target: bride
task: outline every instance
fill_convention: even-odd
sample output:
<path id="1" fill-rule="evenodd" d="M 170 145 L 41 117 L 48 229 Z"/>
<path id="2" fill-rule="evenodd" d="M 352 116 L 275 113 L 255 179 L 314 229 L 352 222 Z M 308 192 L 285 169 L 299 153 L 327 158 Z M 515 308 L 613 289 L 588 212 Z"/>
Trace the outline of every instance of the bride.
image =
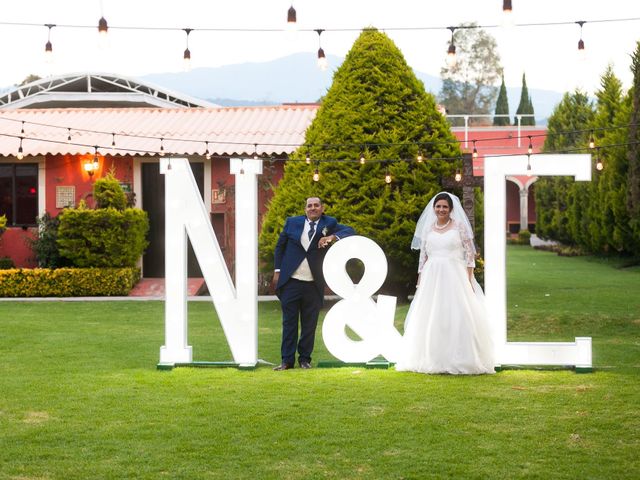
<path id="1" fill-rule="evenodd" d="M 395 370 L 428 373 L 475 374 L 494 373 L 493 349 L 490 330 L 484 307 L 484 295 L 473 275 L 475 251 L 472 228 L 457 196 L 441 191 L 430 201 L 418 221 L 411 248 L 420 250 L 418 286 L 406 318 L 401 353 Z"/>

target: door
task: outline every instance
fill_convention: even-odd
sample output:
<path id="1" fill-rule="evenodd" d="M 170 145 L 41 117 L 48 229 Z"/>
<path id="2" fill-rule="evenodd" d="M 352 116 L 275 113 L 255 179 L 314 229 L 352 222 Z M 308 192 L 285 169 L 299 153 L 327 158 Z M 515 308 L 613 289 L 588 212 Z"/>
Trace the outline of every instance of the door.
<path id="1" fill-rule="evenodd" d="M 163 278 L 165 274 L 165 191 L 164 176 L 160 174 L 159 163 L 142 163 L 142 207 L 147 213 L 149 217 L 149 245 L 143 257 L 143 276 L 149 278 Z M 194 162 L 190 164 L 202 198 L 204 198 L 204 162 Z M 188 277 L 203 277 L 189 240 L 188 245 Z"/>

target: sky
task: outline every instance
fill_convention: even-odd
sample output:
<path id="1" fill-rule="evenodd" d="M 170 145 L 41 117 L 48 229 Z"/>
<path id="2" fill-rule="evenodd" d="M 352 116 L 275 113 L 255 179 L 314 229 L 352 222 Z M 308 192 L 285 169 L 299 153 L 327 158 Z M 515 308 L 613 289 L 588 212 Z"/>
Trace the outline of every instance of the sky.
<path id="1" fill-rule="evenodd" d="M 505 27 L 501 0 L 181 0 L 23 0 L 5 5 L 0 20 L 0 41 L 1 49 L 0 88 L 20 83 L 29 73 L 44 76 L 91 71 L 117 74 L 134 77 L 152 73 L 174 72 L 183 70 L 183 52 L 186 46 L 184 28 L 197 29 L 188 36 L 193 68 L 266 61 L 298 52 L 308 52 L 313 63 L 320 41 L 314 29 L 323 29 L 321 45 L 327 54 L 345 56 L 363 27 L 373 26 L 386 32 L 401 50 L 410 66 L 418 71 L 438 75 L 445 61 L 450 32 L 446 27 L 468 22 L 500 26 L 486 29 L 497 41 L 507 85 L 519 88 L 524 71 L 529 87 L 565 92 L 579 88 L 591 94 L 597 90 L 601 75 L 610 63 L 626 89 L 631 85 L 630 58 L 640 38 L 640 0 L 513 0 L 512 27 Z M 156 30 L 110 29 L 105 47 L 98 41 L 97 22 L 102 15 L 111 27 L 150 27 Z M 48 30 L 43 24 L 57 24 L 50 32 L 54 53 L 53 63 L 45 63 L 44 49 Z M 286 13 L 291 4 L 296 8 L 299 32 L 286 31 Z M 576 53 L 581 28 L 573 22 L 585 20 L 582 32 L 586 54 L 582 61 Z M 199 28 L 223 28 L 279 30 L 258 32 L 198 31 Z M 571 24 L 521 27 L 517 24 L 567 22 Z M 637 18 L 633 21 L 607 22 L 601 20 Z M 30 23 L 39 26 L 18 26 L 5 23 Z M 177 28 L 163 31 L 157 27 Z M 77 28 L 85 24 L 92 28 Z"/>

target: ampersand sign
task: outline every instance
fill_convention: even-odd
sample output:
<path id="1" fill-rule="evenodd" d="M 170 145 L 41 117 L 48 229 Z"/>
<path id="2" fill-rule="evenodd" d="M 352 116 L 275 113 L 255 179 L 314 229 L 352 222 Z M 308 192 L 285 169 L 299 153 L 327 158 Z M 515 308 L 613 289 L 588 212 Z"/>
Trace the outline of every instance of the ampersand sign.
<path id="1" fill-rule="evenodd" d="M 394 326 L 396 297 L 378 294 L 377 303 L 371 297 L 381 287 L 386 277 L 388 268 L 386 257 L 383 251 L 373 240 L 360 236 L 352 236 L 338 241 L 327 253 L 323 265 L 324 276 L 327 284 L 341 299 L 326 314 L 322 328 L 323 340 L 330 353 L 340 360 L 351 363 L 367 362 L 382 354 L 389 362 L 395 362 L 399 353 L 401 336 Z M 365 267 L 364 274 L 359 283 L 354 284 L 347 273 L 346 268 L 347 262 L 354 258 L 361 260 Z M 350 339 L 346 330 L 347 325 L 361 340 Z"/>

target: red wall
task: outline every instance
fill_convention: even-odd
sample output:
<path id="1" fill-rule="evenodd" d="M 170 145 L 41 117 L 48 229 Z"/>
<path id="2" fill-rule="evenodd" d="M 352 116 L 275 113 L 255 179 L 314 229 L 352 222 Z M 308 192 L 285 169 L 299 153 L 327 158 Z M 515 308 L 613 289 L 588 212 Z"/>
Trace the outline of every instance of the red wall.
<path id="1" fill-rule="evenodd" d="M 16 267 L 28 268 L 32 268 L 37 266 L 35 258 L 31 249 L 28 244 L 28 239 L 35 237 L 36 228 L 29 228 L 16 227 L 9 228 L 4 232 L 0 238 L 0 257 L 10 257 L 13 261 Z"/>
<path id="2" fill-rule="evenodd" d="M 75 206 L 82 200 L 86 200 L 89 206 L 93 206 L 92 190 L 94 181 L 108 174 L 114 168 L 116 177 L 123 183 L 133 183 L 133 177 L 132 168 L 133 162 L 131 157 L 123 157 L 99 156 L 99 167 L 92 177 L 84 170 L 84 162 L 93 161 L 94 155 L 61 155 L 47 156 L 45 165 L 46 179 L 46 211 L 55 217 L 61 210 L 56 207 L 56 186 L 75 186 Z"/>

